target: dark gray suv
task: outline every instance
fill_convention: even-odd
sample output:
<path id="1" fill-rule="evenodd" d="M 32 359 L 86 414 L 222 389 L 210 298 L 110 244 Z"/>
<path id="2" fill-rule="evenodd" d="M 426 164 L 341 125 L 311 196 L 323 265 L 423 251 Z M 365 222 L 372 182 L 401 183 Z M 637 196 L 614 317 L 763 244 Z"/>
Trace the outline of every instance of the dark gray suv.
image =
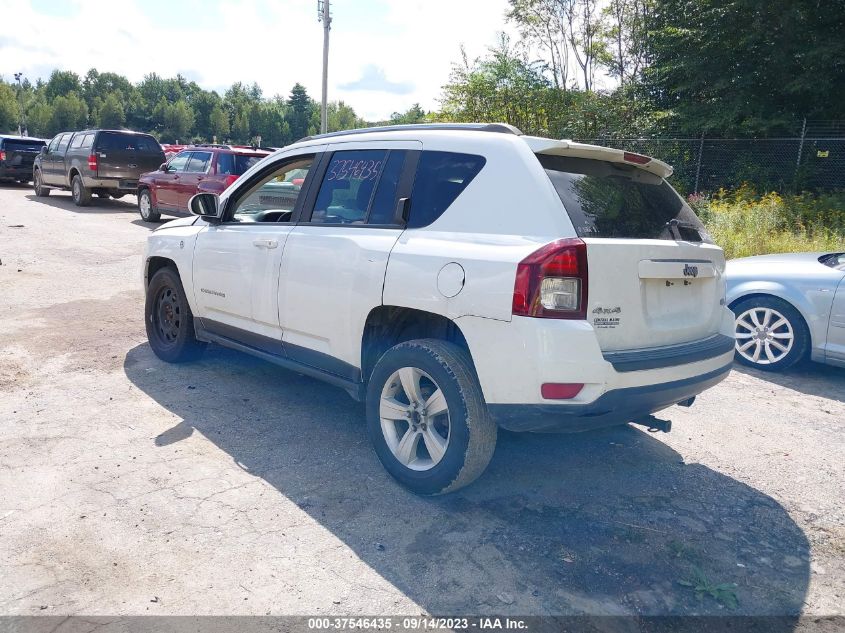
<path id="1" fill-rule="evenodd" d="M 71 190 L 74 204 L 81 206 L 89 204 L 93 193 L 103 197 L 121 198 L 125 193 L 136 193 L 141 174 L 156 170 L 165 160 L 164 151 L 152 135 L 122 130 L 85 130 L 77 132 L 66 132 L 56 135 L 37 157 L 33 167 L 33 180 L 36 196 L 47 196 L 51 189 Z"/>

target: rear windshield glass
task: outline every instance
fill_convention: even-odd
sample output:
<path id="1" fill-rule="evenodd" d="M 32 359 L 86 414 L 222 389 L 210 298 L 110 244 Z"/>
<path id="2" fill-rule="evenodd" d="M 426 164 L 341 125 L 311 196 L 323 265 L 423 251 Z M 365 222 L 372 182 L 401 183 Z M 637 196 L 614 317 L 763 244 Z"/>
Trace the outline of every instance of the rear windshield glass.
<path id="1" fill-rule="evenodd" d="M 148 152 L 149 153 L 159 153 L 163 151 L 157 141 L 151 136 L 136 134 L 124 134 L 117 132 L 102 132 L 97 139 L 97 146 L 100 151 L 107 150 L 118 151 L 122 150 Z"/>
<path id="2" fill-rule="evenodd" d="M 584 237 L 684 240 L 697 242 L 710 240 L 702 224 L 693 211 L 664 179 L 638 168 L 605 161 L 538 154 L 538 158 L 555 188 L 579 236 Z"/>
<path id="3" fill-rule="evenodd" d="M 33 140 L 6 139 L 1 142 L 3 148 L 7 151 L 39 152 L 41 147 L 47 144 L 43 141 Z"/>
<path id="4" fill-rule="evenodd" d="M 263 155 L 248 155 L 219 153 L 217 159 L 217 174 L 236 175 L 240 176 L 256 163 L 264 157 Z"/>
<path id="5" fill-rule="evenodd" d="M 845 253 L 831 253 L 819 257 L 819 262 L 825 265 L 840 271 L 845 271 Z"/>

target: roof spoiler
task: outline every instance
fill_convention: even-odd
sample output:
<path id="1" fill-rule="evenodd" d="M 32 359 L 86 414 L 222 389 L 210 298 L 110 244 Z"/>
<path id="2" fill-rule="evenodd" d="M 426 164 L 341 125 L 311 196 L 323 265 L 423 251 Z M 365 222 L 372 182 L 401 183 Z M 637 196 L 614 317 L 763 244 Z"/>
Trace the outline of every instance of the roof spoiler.
<path id="1" fill-rule="evenodd" d="M 523 138 L 535 154 L 557 155 L 591 159 L 633 165 L 663 178 L 667 178 L 673 174 L 673 168 L 665 162 L 648 156 L 613 148 L 575 142 L 566 139 L 556 140 L 537 137 L 524 136 Z"/>

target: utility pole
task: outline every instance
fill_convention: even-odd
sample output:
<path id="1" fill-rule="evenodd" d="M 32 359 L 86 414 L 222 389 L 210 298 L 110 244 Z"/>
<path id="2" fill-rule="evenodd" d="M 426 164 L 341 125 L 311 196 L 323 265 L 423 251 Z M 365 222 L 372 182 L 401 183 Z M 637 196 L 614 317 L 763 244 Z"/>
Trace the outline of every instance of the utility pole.
<path id="1" fill-rule="evenodd" d="M 321 117 L 321 133 L 327 133 L 327 87 L 328 65 L 329 41 L 329 34 L 332 20 L 330 12 L 330 0 L 318 0 L 318 21 L 323 23 L 324 32 L 323 53 L 322 88 Z"/>
<path id="2" fill-rule="evenodd" d="M 15 73 L 13 74 L 18 85 L 18 96 L 20 111 L 20 116 L 18 128 L 18 136 L 28 136 L 28 127 L 26 123 L 24 103 L 23 99 L 22 82 L 23 72 Z M 21 124 L 24 126 L 22 130 Z"/>

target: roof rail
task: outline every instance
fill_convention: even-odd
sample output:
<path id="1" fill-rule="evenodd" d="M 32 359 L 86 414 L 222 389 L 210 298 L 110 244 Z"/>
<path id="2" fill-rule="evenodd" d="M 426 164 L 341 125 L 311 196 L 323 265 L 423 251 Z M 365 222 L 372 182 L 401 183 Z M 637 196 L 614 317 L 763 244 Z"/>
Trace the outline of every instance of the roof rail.
<path id="1" fill-rule="evenodd" d="M 206 143 L 201 143 L 197 144 L 190 144 L 189 147 L 201 147 L 212 148 L 229 149 L 233 149 L 232 146 L 226 144 Z"/>
<path id="2" fill-rule="evenodd" d="M 407 124 L 379 126 L 346 130 L 303 137 L 296 142 L 341 136 L 362 134 L 374 132 L 429 130 L 438 131 L 449 130 L 472 131 L 502 133 L 518 135 L 524 134 L 514 126 L 504 123 L 431 123 L 429 124 Z"/>

